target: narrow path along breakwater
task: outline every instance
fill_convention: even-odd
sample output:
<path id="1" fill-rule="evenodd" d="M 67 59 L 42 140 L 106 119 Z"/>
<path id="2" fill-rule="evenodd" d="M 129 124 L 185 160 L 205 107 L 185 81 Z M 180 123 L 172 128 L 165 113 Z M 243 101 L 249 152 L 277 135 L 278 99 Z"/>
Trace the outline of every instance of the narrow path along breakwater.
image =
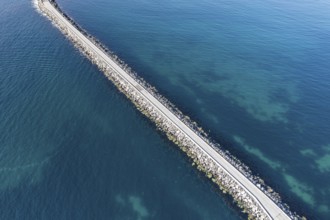
<path id="1" fill-rule="evenodd" d="M 70 17 L 63 13 L 54 0 L 36 0 L 36 4 L 41 13 L 48 17 L 59 30 L 87 57 L 104 73 L 106 77 L 114 83 L 120 91 L 126 95 L 142 113 L 155 123 L 157 127 L 165 133 L 169 139 L 179 146 L 194 162 L 198 169 L 201 170 L 218 185 L 222 191 L 231 195 L 236 202 L 251 219 L 304 219 L 290 211 L 288 206 L 282 203 L 278 194 L 273 191 L 270 187 L 266 186 L 260 178 L 253 176 L 248 168 L 238 160 L 225 151 L 221 150 L 220 146 L 212 141 L 202 129 L 198 127 L 196 123 L 190 120 L 189 117 L 185 116 L 171 103 L 159 94 L 156 89 L 148 84 L 142 79 L 114 54 L 105 47 L 97 40 L 91 36 L 74 22 Z"/>

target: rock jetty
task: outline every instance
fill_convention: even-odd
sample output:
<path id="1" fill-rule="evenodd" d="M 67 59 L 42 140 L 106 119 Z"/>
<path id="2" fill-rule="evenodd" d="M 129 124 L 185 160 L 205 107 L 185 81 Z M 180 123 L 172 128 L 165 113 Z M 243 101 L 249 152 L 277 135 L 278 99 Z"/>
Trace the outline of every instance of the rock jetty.
<path id="1" fill-rule="evenodd" d="M 288 206 L 282 202 L 278 193 L 265 184 L 263 180 L 251 173 L 250 169 L 227 151 L 224 150 L 215 142 L 193 121 L 179 110 L 168 100 L 159 94 L 156 89 L 147 83 L 140 77 L 126 64 L 95 38 L 89 34 L 62 11 L 54 0 L 36 0 L 37 6 L 41 13 L 50 19 L 50 20 L 88 59 L 100 69 L 109 80 L 113 82 L 118 89 L 135 105 L 138 110 L 155 123 L 158 129 L 162 131 L 167 135 L 168 139 L 175 143 L 184 152 L 192 159 L 194 165 L 216 184 L 219 186 L 223 193 L 227 193 L 231 195 L 239 207 L 247 214 L 249 219 L 305 219 L 292 212 L 291 212 Z M 261 191 L 281 210 L 280 214 L 274 214 L 267 210 L 262 202 L 234 176 L 191 137 L 163 112 L 144 95 L 146 93 L 150 94 L 156 99 L 179 120 L 206 143 L 223 159 L 230 163 L 237 170 L 249 181 Z M 89 43 L 93 44 L 134 80 L 134 84 L 121 75 L 116 68 L 99 55 L 99 53 L 92 48 Z M 89 42 L 81 38 L 76 31 L 79 31 Z M 52 10 L 47 5 L 53 7 L 57 13 Z M 74 27 L 71 29 L 68 23 Z"/>

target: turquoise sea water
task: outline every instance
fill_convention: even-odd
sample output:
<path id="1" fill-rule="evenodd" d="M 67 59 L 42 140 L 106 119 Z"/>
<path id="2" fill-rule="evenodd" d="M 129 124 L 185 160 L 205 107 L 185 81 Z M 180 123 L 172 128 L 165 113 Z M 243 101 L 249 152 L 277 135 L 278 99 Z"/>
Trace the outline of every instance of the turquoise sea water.
<path id="1" fill-rule="evenodd" d="M 330 115 L 330 42 L 330 4 L 326 1 L 251 1 L 179 0 L 175 1 L 95 0 L 78 1 L 58 0 L 62 8 L 87 30 L 115 52 L 143 77 L 187 114 L 203 126 L 224 147 L 248 165 L 270 185 L 278 191 L 293 210 L 312 219 L 330 219 Z M 0 219 L 237 219 L 243 217 L 228 198 L 220 193 L 210 181 L 192 167 L 191 162 L 148 121 L 133 106 L 86 58 L 82 57 L 51 23 L 36 12 L 31 1 L 0 1 L 2 8 L 0 16 Z"/>

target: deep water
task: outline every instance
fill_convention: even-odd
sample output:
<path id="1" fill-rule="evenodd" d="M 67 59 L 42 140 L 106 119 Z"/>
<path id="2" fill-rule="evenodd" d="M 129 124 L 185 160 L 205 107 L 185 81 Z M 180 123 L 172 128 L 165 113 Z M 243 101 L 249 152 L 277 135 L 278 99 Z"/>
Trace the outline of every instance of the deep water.
<path id="1" fill-rule="evenodd" d="M 199 1 L 121 0 L 58 0 L 60 6 L 82 26 L 117 54 L 159 91 L 210 132 L 211 136 L 250 167 L 253 171 L 279 192 L 293 210 L 312 219 L 330 219 L 330 83 L 330 5 L 327 1 L 241 0 L 236 1 L 208 0 Z M 92 64 L 77 51 L 47 19 L 36 12 L 32 2 L 26 0 L 0 1 L 0 133 L 0 219 L 238 219 L 243 216 L 227 196 L 222 195 L 211 182 L 191 166 L 191 161 L 172 144 L 144 117 L 131 104 Z"/>

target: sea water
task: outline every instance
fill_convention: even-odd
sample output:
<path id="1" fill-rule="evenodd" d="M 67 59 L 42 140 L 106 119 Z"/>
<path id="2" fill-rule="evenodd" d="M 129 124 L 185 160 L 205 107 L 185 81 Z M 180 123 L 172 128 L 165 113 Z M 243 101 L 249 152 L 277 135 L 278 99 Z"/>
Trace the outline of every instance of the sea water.
<path id="1" fill-rule="evenodd" d="M 30 1 L 1 1 L 0 26 L 0 133 L 0 219 L 8 220 L 17 219 L 136 219 L 140 220 L 151 219 L 239 219 L 239 214 L 230 199 L 220 196 L 217 188 L 191 166 L 191 161 L 172 144 L 144 117 L 132 105 L 89 61 L 80 54 L 46 18 L 38 14 Z"/>
<path id="2" fill-rule="evenodd" d="M 97 0 L 58 0 L 60 6 L 84 28 L 116 53 L 144 78 L 184 112 L 205 128 L 215 140 L 245 163 L 279 193 L 294 211 L 314 219 L 328 219 L 330 215 L 330 125 L 330 42 L 330 4 L 326 1 L 259 1 L 179 0 L 175 1 Z M 221 194 L 211 182 L 190 165 L 191 161 L 154 128 L 114 86 L 55 29 L 47 19 L 35 12 L 32 2 L 19 0 L 9 2 L 0 0 L 3 9 L 0 14 L 0 78 L 0 145 L 0 219 L 236 219 L 244 217 L 225 195 Z"/>

